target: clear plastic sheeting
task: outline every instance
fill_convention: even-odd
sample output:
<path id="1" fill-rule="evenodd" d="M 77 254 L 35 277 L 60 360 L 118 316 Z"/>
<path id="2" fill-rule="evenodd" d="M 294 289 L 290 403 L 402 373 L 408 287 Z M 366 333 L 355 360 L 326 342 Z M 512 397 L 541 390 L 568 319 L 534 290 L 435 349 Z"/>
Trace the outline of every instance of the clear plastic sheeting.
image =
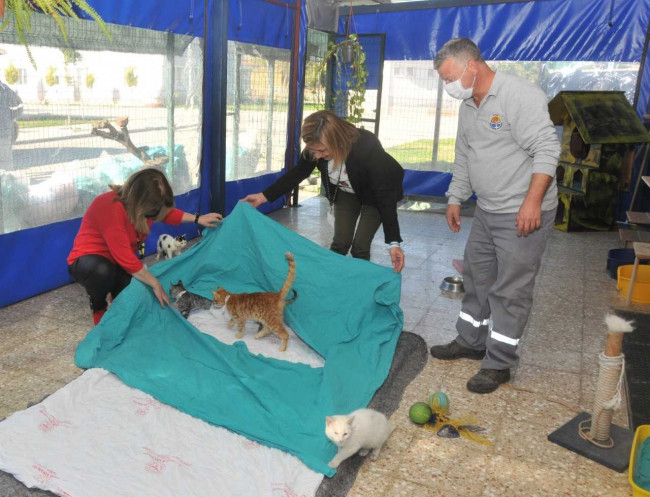
<path id="1" fill-rule="evenodd" d="M 228 41 L 228 79 L 226 157 L 226 181 L 240 180 L 279 171 L 284 168 L 287 135 L 290 55 L 288 50 Z"/>
<path id="2" fill-rule="evenodd" d="M 420 171 L 452 172 L 455 158 L 455 145 L 460 101 L 453 99 L 446 94 L 431 61 L 386 61 L 384 65 L 380 130 L 379 137 L 386 150 L 406 169 Z M 558 92 L 566 90 L 609 90 L 625 92 L 626 97 L 632 104 L 639 68 L 639 63 L 590 62 L 574 61 L 555 62 L 527 61 L 512 62 L 508 61 L 487 61 L 493 69 L 525 78 L 540 86 L 550 101 Z M 445 191 L 438 191 L 435 195 L 442 195 Z"/>
<path id="3" fill-rule="evenodd" d="M 33 13 L 29 32 L 25 32 L 25 37 L 29 46 L 36 45 L 54 47 L 64 49 L 87 50 L 139 53 L 164 54 L 168 51 L 168 33 L 140 28 L 111 24 L 107 24 L 107 28 L 113 39 L 108 39 L 95 21 L 82 20 L 78 21 L 67 17 L 59 18 L 68 33 L 68 41 L 62 37 L 58 26 L 54 19 L 48 15 Z M 186 35 L 176 35 L 174 45 L 176 55 L 182 56 L 187 46 L 195 37 Z M 6 28 L 0 31 L 0 43 L 16 43 L 16 36 L 15 25 L 12 21 Z"/>
<path id="4" fill-rule="evenodd" d="M 431 60 L 447 40 L 456 37 L 471 38 L 479 47 L 486 60 L 530 61 L 550 61 L 555 62 L 572 61 L 609 63 L 640 62 L 648 59 L 643 56 L 650 13 L 650 0 L 545 0 L 541 1 L 493 3 L 444 8 L 435 8 L 423 2 L 421 6 L 416 4 L 355 8 L 354 23 L 357 33 L 389 33 L 386 39 L 386 60 Z M 647 113 L 650 94 L 650 66 L 646 64 L 636 100 L 638 114 Z M 346 31 L 343 19 L 339 24 L 339 32 Z M 611 87 L 613 82 L 604 81 Z"/>
<path id="5" fill-rule="evenodd" d="M 451 171 L 454 160 L 454 150 L 460 101 L 450 98 L 439 86 L 438 74 L 433 68 L 432 60 L 426 61 L 385 61 L 384 66 L 379 138 L 387 152 L 393 156 L 404 168 L 420 171 Z"/>
<path id="6" fill-rule="evenodd" d="M 330 39 L 330 35 L 313 29 L 309 29 L 307 39 L 305 62 L 305 77 L 303 115 L 303 119 L 315 111 L 324 110 L 326 103 L 326 75 L 318 71 L 328 50 L 328 43 Z"/>
<path id="7" fill-rule="evenodd" d="M 176 44 L 177 35 L 164 33 L 165 45 L 160 53 L 137 53 L 138 47 L 151 41 L 149 35 L 137 38 L 145 30 L 121 27 L 120 30 L 134 30 L 129 39 L 134 52 L 125 54 L 122 43 L 114 49 L 106 39 L 102 51 L 63 49 L 47 45 L 48 38 L 29 46 L 38 68 L 33 67 L 23 46 L 16 44 L 0 44 L 6 54 L 0 56 L 0 81 L 22 100 L 22 113 L 13 122 L 17 134 L 12 144 L 6 144 L 0 174 L 0 198 L 2 209 L 0 234 L 81 217 L 94 197 L 107 190 L 109 184 L 120 184 L 132 173 L 146 165 L 135 153 L 140 148 L 151 160 L 164 156 L 169 159 L 161 165 L 171 182 L 176 195 L 198 187 L 201 149 L 203 52 L 201 39 L 181 36 L 180 49 Z M 127 131 L 134 152 L 128 150 L 126 141 L 91 134 L 95 122 L 108 121 L 116 133 Z M 95 31 L 80 29 L 69 32 L 75 46 L 83 46 L 86 33 L 94 41 Z M 121 127 L 123 117 L 129 117 L 125 129 Z M 113 132 L 110 128 L 104 127 L 105 133 Z"/>
<path id="8" fill-rule="evenodd" d="M 639 72 L 639 63 L 611 62 L 563 62 L 535 63 L 542 66 L 536 71 L 537 79 L 529 78 L 538 84 L 546 93 L 549 100 L 561 91 L 572 90 L 603 91 L 601 90 L 623 91 L 628 101 L 633 105 L 637 79 Z"/>

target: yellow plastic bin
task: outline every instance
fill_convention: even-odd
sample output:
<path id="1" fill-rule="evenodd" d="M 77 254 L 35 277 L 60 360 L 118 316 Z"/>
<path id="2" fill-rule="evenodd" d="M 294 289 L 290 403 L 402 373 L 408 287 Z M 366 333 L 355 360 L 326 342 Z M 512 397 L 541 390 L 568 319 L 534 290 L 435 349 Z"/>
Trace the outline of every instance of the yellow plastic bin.
<path id="1" fill-rule="evenodd" d="M 636 430 L 632 445 L 629 467 L 628 478 L 633 491 L 633 497 L 646 497 L 650 496 L 650 491 L 645 490 L 637 485 L 634 480 L 638 456 L 638 452 L 640 449 L 641 444 L 646 438 L 650 437 L 650 425 L 640 425 Z"/>
<path id="2" fill-rule="evenodd" d="M 644 304 L 650 303 L 650 265 L 639 265 L 631 298 L 632 302 Z M 618 267 L 617 278 L 617 288 L 623 298 L 627 297 L 630 281 L 634 265 L 623 265 Z"/>

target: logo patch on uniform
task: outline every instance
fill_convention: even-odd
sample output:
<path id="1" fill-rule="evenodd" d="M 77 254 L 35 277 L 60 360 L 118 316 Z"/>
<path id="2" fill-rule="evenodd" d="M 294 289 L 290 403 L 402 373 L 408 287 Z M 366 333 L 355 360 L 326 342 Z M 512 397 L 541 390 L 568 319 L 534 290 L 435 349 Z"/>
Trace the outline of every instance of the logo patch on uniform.
<path id="1" fill-rule="evenodd" d="M 501 118 L 498 114 L 494 114 L 491 116 L 490 123 L 490 127 L 495 130 L 499 130 L 502 126 L 502 122 Z"/>

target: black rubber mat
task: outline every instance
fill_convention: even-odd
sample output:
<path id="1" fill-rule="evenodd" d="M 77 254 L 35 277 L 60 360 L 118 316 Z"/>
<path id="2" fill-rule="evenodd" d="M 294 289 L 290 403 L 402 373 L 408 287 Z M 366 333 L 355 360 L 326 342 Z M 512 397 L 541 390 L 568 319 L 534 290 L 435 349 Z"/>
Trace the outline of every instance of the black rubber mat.
<path id="1" fill-rule="evenodd" d="M 614 440 L 615 444 L 613 448 L 603 449 L 581 438 L 579 431 L 580 422 L 592 418 L 589 413 L 582 412 L 564 425 L 556 430 L 548 436 L 548 440 L 591 460 L 603 465 L 618 472 L 622 472 L 626 470 L 629 464 L 630 451 L 632 445 L 634 432 L 616 425 L 612 424 L 610 428 L 610 436 Z"/>
<path id="2" fill-rule="evenodd" d="M 624 334 L 623 351 L 625 355 L 625 363 L 626 377 L 628 388 L 631 425 L 634 430 L 640 425 L 650 424 L 650 314 L 635 313 L 617 310 L 617 314 L 626 319 L 634 320 L 634 332 Z"/>

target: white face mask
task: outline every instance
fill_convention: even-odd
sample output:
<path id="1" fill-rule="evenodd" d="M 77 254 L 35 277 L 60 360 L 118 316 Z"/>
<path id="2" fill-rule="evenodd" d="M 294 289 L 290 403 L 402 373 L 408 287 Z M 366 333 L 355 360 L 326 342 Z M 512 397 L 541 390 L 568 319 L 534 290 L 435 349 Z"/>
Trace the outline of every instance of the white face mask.
<path id="1" fill-rule="evenodd" d="M 461 80 L 467 68 L 467 63 L 465 67 L 458 79 L 450 83 L 445 83 L 444 88 L 448 95 L 456 99 L 464 100 L 472 97 L 473 93 L 473 87 L 475 80 L 472 82 L 472 86 L 468 88 L 464 88 L 462 85 Z"/>

